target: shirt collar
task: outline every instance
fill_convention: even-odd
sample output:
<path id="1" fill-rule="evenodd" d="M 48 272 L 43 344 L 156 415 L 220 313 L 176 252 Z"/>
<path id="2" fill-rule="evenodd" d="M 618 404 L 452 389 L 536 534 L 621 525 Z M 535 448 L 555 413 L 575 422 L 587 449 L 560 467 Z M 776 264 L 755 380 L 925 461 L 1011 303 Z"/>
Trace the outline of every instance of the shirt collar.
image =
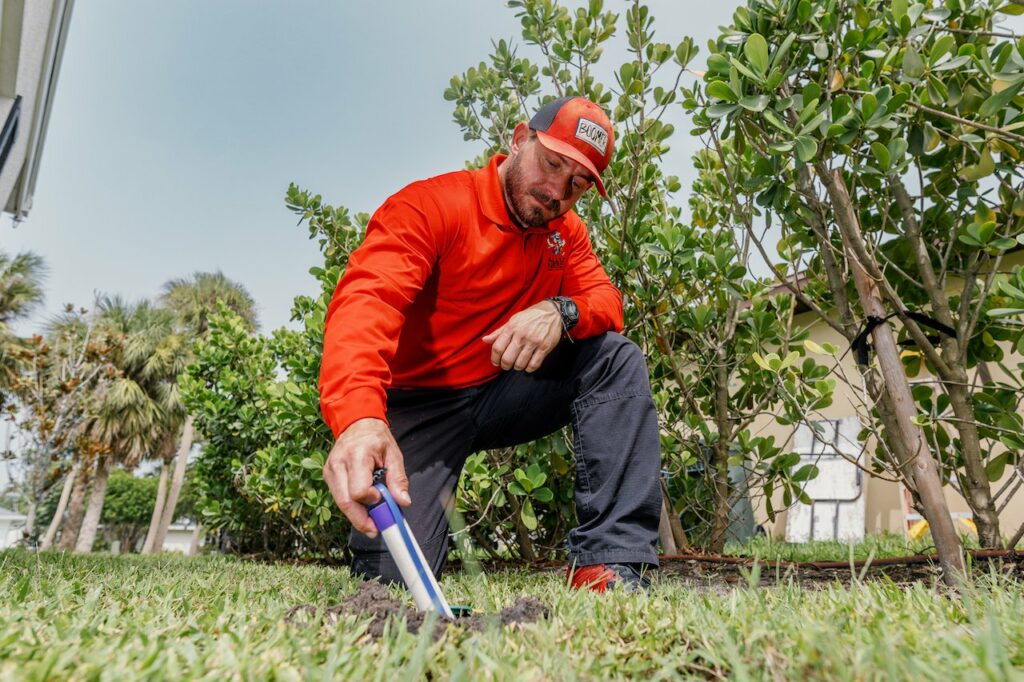
<path id="1" fill-rule="evenodd" d="M 473 171 L 473 179 L 481 209 L 485 216 L 502 228 L 509 229 L 521 232 L 511 219 L 505 201 L 504 193 L 498 173 L 498 166 L 507 159 L 507 155 L 501 154 L 493 155 L 488 164 L 483 168 Z M 532 227 L 525 229 L 526 233 L 547 233 L 561 226 L 565 216 L 554 219 L 543 227 Z"/>

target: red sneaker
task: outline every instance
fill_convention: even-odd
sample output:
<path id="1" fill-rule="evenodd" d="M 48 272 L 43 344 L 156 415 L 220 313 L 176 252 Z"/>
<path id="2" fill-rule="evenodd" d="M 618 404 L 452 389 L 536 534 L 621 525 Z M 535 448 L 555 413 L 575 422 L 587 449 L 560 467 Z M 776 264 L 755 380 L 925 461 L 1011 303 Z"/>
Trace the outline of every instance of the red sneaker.
<path id="1" fill-rule="evenodd" d="M 567 581 L 572 589 L 588 589 L 592 591 L 601 592 L 612 589 L 620 589 L 627 592 L 646 591 L 650 585 L 648 580 L 634 566 L 626 564 L 595 564 L 575 567 L 571 565 L 567 568 Z"/>

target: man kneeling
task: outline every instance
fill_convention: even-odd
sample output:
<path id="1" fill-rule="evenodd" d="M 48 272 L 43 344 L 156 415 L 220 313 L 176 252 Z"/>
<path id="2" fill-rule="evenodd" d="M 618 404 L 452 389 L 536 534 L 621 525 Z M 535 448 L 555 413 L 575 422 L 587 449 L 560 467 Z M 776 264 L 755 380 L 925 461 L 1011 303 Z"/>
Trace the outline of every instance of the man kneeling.
<path id="1" fill-rule="evenodd" d="M 349 542 L 355 572 L 371 579 L 402 580 L 364 508 L 380 499 L 371 479 L 374 468 L 388 467 L 388 488 L 400 505 L 435 575 L 441 574 L 448 548 L 448 523 L 443 501 L 452 499 L 464 462 L 472 452 L 529 442 L 572 423 L 577 467 L 575 498 L 579 525 L 568 534 L 570 584 L 601 591 L 616 585 L 630 589 L 648 586 L 643 572 L 657 566 L 656 542 L 660 509 L 658 424 L 645 360 L 638 346 L 622 336 L 622 299 L 593 253 L 586 227 L 572 207 L 592 185 L 606 197 L 601 175 L 612 155 L 613 129 L 602 108 L 580 96 L 552 101 L 514 131 L 508 155 L 495 155 L 484 169 L 450 173 L 413 183 L 389 198 L 372 217 L 362 245 L 353 253 L 328 309 L 320 383 L 322 414 L 337 438 L 322 473 L 338 506 L 354 526 Z"/>

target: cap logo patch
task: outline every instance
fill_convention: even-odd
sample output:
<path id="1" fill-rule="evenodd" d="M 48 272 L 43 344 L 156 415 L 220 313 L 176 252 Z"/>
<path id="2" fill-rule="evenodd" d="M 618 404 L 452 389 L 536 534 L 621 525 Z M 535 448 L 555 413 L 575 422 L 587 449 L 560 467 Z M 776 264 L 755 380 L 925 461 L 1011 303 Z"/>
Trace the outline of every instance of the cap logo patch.
<path id="1" fill-rule="evenodd" d="M 575 136 L 596 149 L 602 156 L 606 153 L 608 141 L 608 135 L 605 129 L 601 125 L 583 117 L 579 118 Z"/>

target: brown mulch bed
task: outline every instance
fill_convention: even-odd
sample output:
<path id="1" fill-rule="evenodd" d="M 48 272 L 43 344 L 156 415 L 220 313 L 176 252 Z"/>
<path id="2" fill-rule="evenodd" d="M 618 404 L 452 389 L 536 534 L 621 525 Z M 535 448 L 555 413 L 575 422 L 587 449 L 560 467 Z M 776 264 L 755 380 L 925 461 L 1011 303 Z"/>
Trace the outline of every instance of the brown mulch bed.
<path id="1" fill-rule="evenodd" d="M 939 578 L 937 559 L 934 555 L 919 555 L 855 561 L 835 561 L 795 562 L 759 559 L 755 570 L 754 557 L 680 554 L 682 555 L 662 555 L 656 580 L 660 582 L 675 582 L 704 587 L 746 585 L 753 584 L 757 573 L 756 584 L 764 586 L 792 581 L 808 587 L 835 582 L 848 584 L 855 579 L 871 580 L 876 579 L 889 580 L 897 584 L 909 584 L 917 582 L 931 582 Z M 1024 581 L 1024 551 L 998 550 L 969 550 L 973 573 L 980 574 L 996 570 L 1016 580 Z M 533 566 L 540 571 L 565 572 L 565 562 L 538 562 Z"/>
<path id="2" fill-rule="evenodd" d="M 792 581 L 808 586 L 836 581 L 847 585 L 855 579 L 886 579 L 898 584 L 909 584 L 917 582 L 930 582 L 939 578 L 937 558 L 933 555 L 916 555 L 871 560 L 845 561 L 794 562 L 761 560 L 757 562 L 758 585 L 767 585 Z M 672 580 L 690 583 L 752 584 L 754 578 L 754 559 L 749 557 L 726 557 L 675 555 L 663 557 L 661 567 L 661 580 Z M 1001 550 L 978 550 L 969 552 L 972 573 L 987 573 L 994 569 L 1018 580 L 1024 580 L 1024 552 Z"/>

